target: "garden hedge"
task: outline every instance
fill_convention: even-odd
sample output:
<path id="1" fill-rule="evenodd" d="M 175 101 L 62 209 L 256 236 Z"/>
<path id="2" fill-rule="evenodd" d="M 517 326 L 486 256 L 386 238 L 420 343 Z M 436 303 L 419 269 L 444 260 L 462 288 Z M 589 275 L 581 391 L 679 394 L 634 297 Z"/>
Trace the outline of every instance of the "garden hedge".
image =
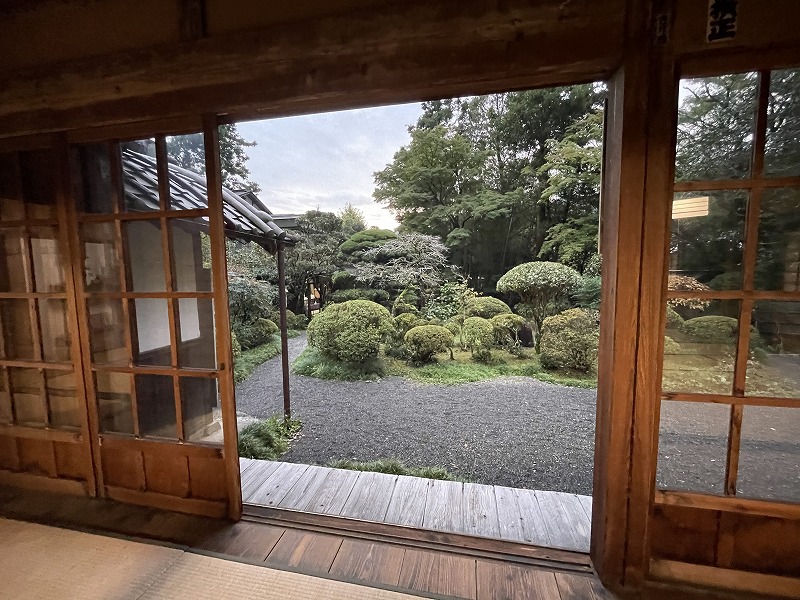
<path id="1" fill-rule="evenodd" d="M 452 346 L 454 342 L 454 337 L 452 333 L 444 327 L 437 325 L 422 325 L 411 328 L 405 335 L 404 340 L 410 351 L 410 360 L 412 364 L 421 365 L 435 361 L 435 353 L 450 351 L 452 357 Z"/>
<path id="2" fill-rule="evenodd" d="M 357 363 L 376 357 L 379 351 L 381 342 L 391 330 L 392 320 L 388 310 L 379 304 L 365 300 L 353 300 L 338 304 L 331 304 L 312 319 L 308 327 L 308 343 L 318 349 L 323 356 L 347 363 Z"/>
<path id="3" fill-rule="evenodd" d="M 465 305 L 465 313 L 467 317 L 481 317 L 485 319 L 490 319 L 496 315 L 505 314 L 509 314 L 512 312 L 510 307 L 503 301 L 490 296 L 482 296 L 473 298 L 467 301 Z"/>
<path id="4" fill-rule="evenodd" d="M 461 335 L 463 344 L 465 348 L 470 350 L 475 359 L 481 361 L 487 361 L 491 360 L 491 350 L 495 343 L 495 331 L 491 321 L 480 317 L 468 317 L 464 322 Z"/>
<path id="5" fill-rule="evenodd" d="M 599 339 L 599 317 L 597 311 L 575 308 L 546 318 L 543 323 L 540 350 L 540 362 L 545 369 L 572 369 L 578 371 L 587 372 L 591 370 L 596 359 Z"/>

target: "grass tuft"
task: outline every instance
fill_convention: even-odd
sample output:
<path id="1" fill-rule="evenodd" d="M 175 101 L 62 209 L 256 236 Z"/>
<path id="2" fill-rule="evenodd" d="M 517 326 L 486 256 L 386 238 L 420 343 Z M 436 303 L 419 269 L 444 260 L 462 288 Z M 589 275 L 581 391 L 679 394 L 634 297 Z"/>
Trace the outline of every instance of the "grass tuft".
<path id="1" fill-rule="evenodd" d="M 334 468 L 361 471 L 377 472 L 394 475 L 404 475 L 432 479 L 452 481 L 461 481 L 457 477 L 450 473 L 446 469 L 439 467 L 408 467 L 396 459 L 391 458 L 366 462 L 354 461 L 346 459 L 331 461 L 327 466 Z"/>
<path id="2" fill-rule="evenodd" d="M 247 458 L 262 460 L 276 460 L 288 450 L 289 444 L 299 431 L 302 426 L 298 420 L 292 420 L 286 421 L 282 418 L 275 416 L 268 419 L 253 423 L 242 430 L 239 435 L 239 456 Z"/>
<path id="3" fill-rule="evenodd" d="M 292 366 L 294 373 L 322 379 L 351 381 L 379 379 L 385 375 L 385 366 L 383 360 L 376 358 L 359 363 L 345 363 L 325 357 L 314 347 L 309 346 L 297 357 Z"/>

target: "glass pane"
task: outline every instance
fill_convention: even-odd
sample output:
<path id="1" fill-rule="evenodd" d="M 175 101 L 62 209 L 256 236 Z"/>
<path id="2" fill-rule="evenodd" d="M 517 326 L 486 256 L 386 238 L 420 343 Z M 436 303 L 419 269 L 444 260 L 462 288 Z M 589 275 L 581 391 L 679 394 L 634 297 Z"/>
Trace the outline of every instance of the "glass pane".
<path id="1" fill-rule="evenodd" d="M 26 205 L 27 219 L 55 219 L 57 215 L 55 188 L 55 179 L 57 171 L 57 166 L 53 154 L 50 150 L 36 150 L 19 153 L 22 192 Z"/>
<path id="2" fill-rule="evenodd" d="M 744 406 L 741 437 L 739 467 L 737 483 L 737 494 L 744 497 L 795 502 L 800 502 L 800 409 L 795 408 Z"/>
<path id="3" fill-rule="evenodd" d="M 208 208 L 205 172 L 205 154 L 203 133 L 166 137 L 170 186 L 169 208 L 173 210 L 184 210 L 202 208 Z"/>
<path id="4" fill-rule="evenodd" d="M 683 79 L 680 84 L 676 157 L 676 179 L 680 181 L 745 178 L 750 175 L 756 105 L 757 73 L 743 73 L 696 79 Z"/>
<path id="5" fill-rule="evenodd" d="M 116 247 L 116 240 L 115 225 L 111 223 L 84 223 L 79 225 L 84 254 L 84 275 L 86 291 L 120 291 L 120 267 Z"/>
<path id="6" fill-rule="evenodd" d="M 30 308 L 27 300 L 0 300 L 0 318 L 2 322 L 3 343 L 5 351 L 4 358 L 11 359 L 34 360 L 34 346 L 30 323 Z"/>
<path id="7" fill-rule="evenodd" d="M 204 245 L 208 245 L 207 220 L 199 219 L 170 219 L 168 225 L 171 238 L 171 244 L 173 271 L 175 279 L 175 290 L 184 292 L 205 292 L 212 291 L 210 264 L 204 258 Z"/>
<path id="8" fill-rule="evenodd" d="M 42 373 L 37 369 L 9 368 L 13 400 L 16 416 L 16 423 L 21 424 L 45 425 L 46 419 L 46 407 L 44 398 L 42 394 Z"/>
<path id="9" fill-rule="evenodd" d="M 110 159 L 107 147 L 104 143 L 77 147 L 71 150 L 71 167 L 77 210 L 84 213 L 112 213 L 114 200 L 112 191 L 111 168 Z"/>
<path id="10" fill-rule="evenodd" d="M 38 305 L 43 355 L 44 360 L 48 362 L 69 362 L 71 358 L 71 341 L 68 327 L 67 304 L 64 299 L 45 299 L 38 301 Z"/>
<path id="11" fill-rule="evenodd" d="M 22 229 L 13 228 L 11 229 L 0 229 L 0 266 L 0 292 L 29 292 L 26 282 L 26 272 L 23 252 L 26 252 Z"/>
<path id="12" fill-rule="evenodd" d="M 169 376 L 136 374 L 135 379 L 137 404 L 140 433 L 145 436 L 169 438 L 177 438 L 176 415 L 174 400 L 173 378 Z"/>
<path id="13" fill-rule="evenodd" d="M 223 440 L 221 414 L 218 398 L 216 379 L 189 377 L 180 377 L 180 383 L 183 421 L 184 425 L 184 437 L 185 441 L 222 444 Z"/>
<path id="14" fill-rule="evenodd" d="M 95 384 L 99 415 L 100 431 L 105 433 L 110 432 L 129 434 L 134 434 L 131 387 L 132 375 L 123 373 L 97 371 L 95 375 Z"/>
<path id="15" fill-rule="evenodd" d="M 125 337 L 126 324 L 124 317 L 122 301 L 117 299 L 88 299 L 87 304 L 92 362 L 96 364 L 111 364 L 128 365 L 130 360 L 126 346 Z"/>
<path id="16" fill-rule="evenodd" d="M 179 354 L 179 366 L 187 368 L 199 368 L 216 369 L 216 356 L 213 311 L 213 304 L 211 299 L 181 298 L 178 302 L 180 324 L 181 344 Z"/>
<path id="17" fill-rule="evenodd" d="M 800 70 L 774 70 L 771 74 L 767 121 L 767 130 L 764 163 L 765 174 L 772 176 L 800 176 L 800 93 Z"/>
<path id="18" fill-rule="evenodd" d="M 124 206 L 126 211 L 152 211 L 160 209 L 156 160 L 155 140 L 151 138 L 121 144 L 124 191 Z"/>
<path id="19" fill-rule="evenodd" d="M 136 365 L 165 366 L 171 366 L 171 354 L 168 300 L 156 298 L 138 298 L 129 305 L 135 312 L 136 333 L 138 341 L 138 353 L 135 353 L 134 360 Z"/>
<path id="20" fill-rule="evenodd" d="M 660 423 L 658 453 L 657 486 L 662 489 L 680 490 L 722 494 L 724 489 L 730 407 L 726 405 L 688 402 L 662 401 Z"/>
<path id="21" fill-rule="evenodd" d="M 151 221 L 131 221 L 123 224 L 127 248 L 127 257 L 131 274 L 131 291 L 142 292 L 161 292 L 166 290 L 162 245 L 162 239 L 160 221 Z"/>
<path id="22" fill-rule="evenodd" d="M 800 302 L 776 301 L 760 301 L 755 303 L 752 318 L 750 357 L 747 368 L 746 395 L 795 398 L 800 398 Z"/>
<path id="23" fill-rule="evenodd" d="M 18 166 L 18 161 L 16 153 L 0 154 L 0 220 L 7 221 L 16 221 L 25 219 L 25 212 L 21 194 Z"/>
<path id="24" fill-rule="evenodd" d="M 0 423 L 4 423 L 8 424 L 13 422 L 13 415 L 11 407 L 11 398 L 7 384 L 6 375 L 6 368 L 0 368 Z"/>
<path id="25" fill-rule="evenodd" d="M 672 289 L 685 290 L 705 289 L 695 286 L 697 282 L 716 290 L 742 289 L 742 255 L 748 192 L 739 190 L 731 191 L 676 193 L 673 201 L 670 252 L 670 272 Z M 678 278 L 686 278 L 682 283 Z"/>
<path id="26" fill-rule="evenodd" d="M 800 188 L 764 189 L 762 196 L 755 281 L 756 289 L 771 290 L 800 291 Z"/>
<path id="27" fill-rule="evenodd" d="M 57 229 L 53 227 L 32 227 L 30 233 L 30 241 L 33 272 L 36 292 L 57 293 L 66 291 Z"/>
<path id="28" fill-rule="evenodd" d="M 78 402 L 75 379 L 73 371 L 53 370 L 45 370 L 45 379 L 50 409 L 50 422 L 53 427 L 80 427 L 80 406 Z"/>
<path id="29" fill-rule="evenodd" d="M 731 394 L 738 332 L 739 300 L 721 300 L 707 301 L 692 299 L 670 299 L 667 311 L 667 324 L 663 368 L 663 392 L 670 392 Z"/>

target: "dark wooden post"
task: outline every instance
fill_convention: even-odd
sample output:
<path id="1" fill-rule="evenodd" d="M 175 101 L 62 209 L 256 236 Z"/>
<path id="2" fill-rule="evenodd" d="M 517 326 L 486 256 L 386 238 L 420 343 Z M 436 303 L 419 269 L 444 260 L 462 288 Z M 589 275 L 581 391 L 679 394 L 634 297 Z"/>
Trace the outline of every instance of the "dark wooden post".
<path id="1" fill-rule="evenodd" d="M 278 242 L 277 247 L 277 255 L 279 286 L 279 303 L 282 368 L 283 397 L 284 407 L 284 417 L 288 421 L 291 417 L 289 374 L 288 339 L 287 330 L 287 312 L 286 305 L 287 301 L 285 281 L 285 248 L 282 242 Z"/>

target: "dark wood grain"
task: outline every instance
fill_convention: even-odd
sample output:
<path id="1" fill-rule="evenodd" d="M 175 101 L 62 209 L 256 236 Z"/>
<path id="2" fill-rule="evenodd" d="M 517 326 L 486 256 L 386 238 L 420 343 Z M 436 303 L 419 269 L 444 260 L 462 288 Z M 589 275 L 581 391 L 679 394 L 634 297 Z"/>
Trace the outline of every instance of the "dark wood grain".
<path id="1" fill-rule="evenodd" d="M 264 561 L 285 532 L 284 528 L 246 522 L 240 522 L 213 533 L 196 545 L 201 549 L 255 561 Z"/>
<path id="2" fill-rule="evenodd" d="M 405 549 L 400 546 L 349 539 L 345 539 L 342 544 L 330 570 L 330 576 L 350 581 L 357 581 L 370 584 L 398 586 Z"/>
<path id="3" fill-rule="evenodd" d="M 595 596 L 591 583 L 592 579 L 588 577 L 578 575 L 561 573 L 555 573 L 555 578 L 560 595 L 561 600 L 585 600 L 589 599 L 594 600 Z"/>
<path id="4" fill-rule="evenodd" d="M 300 570 L 310 573 L 327 573 L 335 559 L 344 538 L 325 534 L 303 532 L 298 530 L 287 530 L 264 561 L 267 566 L 284 567 Z"/>
<path id="5" fill-rule="evenodd" d="M 498 562 L 478 560 L 476 569 L 477 579 L 477 600 L 561 600 L 554 573 L 535 569 L 530 567 Z"/>
<path id="6" fill-rule="evenodd" d="M 444 553 L 411 549 L 407 548 L 400 576 L 400 588 L 425 593 L 438 594 L 444 596 L 474 599 L 476 595 L 476 586 L 475 559 L 467 558 Z"/>

